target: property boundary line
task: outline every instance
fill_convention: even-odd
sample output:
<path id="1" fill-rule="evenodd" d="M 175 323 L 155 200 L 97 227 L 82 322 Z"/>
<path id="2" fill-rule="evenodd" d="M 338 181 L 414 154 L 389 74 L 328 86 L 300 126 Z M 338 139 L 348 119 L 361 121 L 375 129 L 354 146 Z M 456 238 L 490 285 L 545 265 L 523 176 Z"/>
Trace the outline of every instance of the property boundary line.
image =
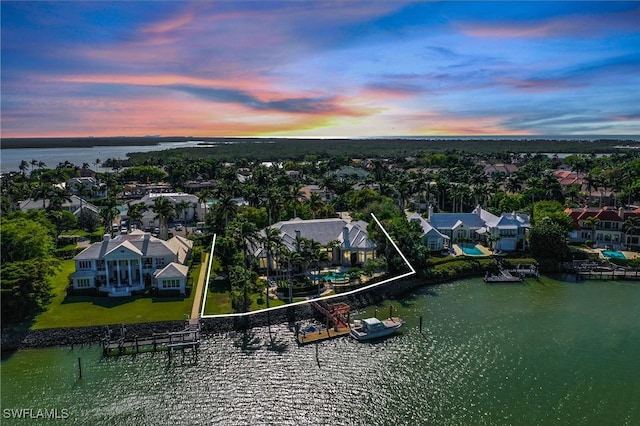
<path id="1" fill-rule="evenodd" d="M 206 304 L 206 297 L 208 290 L 211 269 L 213 262 L 213 257 L 216 235 L 214 235 L 211 252 L 209 259 L 205 289 L 200 317 L 203 318 L 222 318 L 245 317 L 269 311 L 275 311 L 281 309 L 285 309 L 294 306 L 306 305 L 314 301 L 324 301 L 351 295 L 397 280 L 413 275 L 416 271 L 392 239 L 375 215 L 372 212 L 371 215 L 377 224 L 382 230 L 385 236 L 396 250 L 410 270 L 409 272 L 369 285 L 343 293 L 306 300 L 250 312 L 224 314 L 204 315 Z"/>

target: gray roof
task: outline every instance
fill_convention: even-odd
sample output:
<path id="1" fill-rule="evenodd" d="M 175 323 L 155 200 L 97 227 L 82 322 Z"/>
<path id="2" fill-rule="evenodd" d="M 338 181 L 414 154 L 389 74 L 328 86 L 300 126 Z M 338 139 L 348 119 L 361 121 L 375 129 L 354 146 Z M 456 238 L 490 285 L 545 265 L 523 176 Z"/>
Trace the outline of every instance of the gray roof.
<path id="1" fill-rule="evenodd" d="M 300 236 L 317 242 L 326 247 L 332 241 L 338 241 L 342 247 L 361 248 L 369 248 L 373 249 L 376 247 L 375 243 L 368 238 L 367 223 L 363 221 L 357 221 L 349 222 L 345 220 L 336 218 L 328 219 L 303 220 L 296 218 L 289 221 L 279 222 L 271 226 L 279 230 L 282 241 L 290 250 L 294 250 L 296 246 L 296 239 L 297 231 L 299 231 Z M 345 230 L 347 238 L 345 242 Z"/>
<path id="2" fill-rule="evenodd" d="M 160 239 L 138 231 L 127 234 L 122 234 L 112 238 L 105 236 L 105 240 L 93 244 L 74 257 L 75 260 L 88 260 L 101 259 L 107 256 L 112 257 L 117 256 L 117 252 L 122 250 L 126 253 L 132 253 L 144 257 L 161 257 L 170 256 L 179 261 L 183 262 L 186 257 L 186 253 L 191 249 L 192 242 L 182 238 L 177 241 L 171 241 L 179 237 L 175 237 L 168 241 L 164 241 Z"/>
<path id="3" fill-rule="evenodd" d="M 417 213 L 414 213 L 408 216 L 408 220 L 413 221 L 418 221 L 422 229 L 423 233 L 423 237 L 425 236 L 434 238 L 439 237 L 445 239 L 449 239 L 451 238 L 441 233 L 435 228 L 426 220 L 422 216 Z"/>
<path id="4" fill-rule="evenodd" d="M 160 270 L 156 270 L 154 274 L 156 278 L 164 278 L 162 279 L 171 278 L 185 278 L 188 273 L 188 268 L 186 265 L 182 265 L 178 263 L 172 262 Z"/>
<path id="5" fill-rule="evenodd" d="M 485 222 L 477 213 L 432 213 L 430 224 L 437 229 L 453 229 L 463 223 L 466 228 L 477 229 L 485 226 Z"/>

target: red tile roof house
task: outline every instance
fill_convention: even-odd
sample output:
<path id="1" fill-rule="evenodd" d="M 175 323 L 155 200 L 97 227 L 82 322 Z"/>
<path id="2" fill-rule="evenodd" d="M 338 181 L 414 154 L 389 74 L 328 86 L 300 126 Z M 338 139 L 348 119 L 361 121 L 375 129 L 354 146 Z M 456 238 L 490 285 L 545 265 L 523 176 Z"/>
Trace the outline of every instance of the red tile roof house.
<path id="1" fill-rule="evenodd" d="M 623 224 L 631 217 L 637 216 L 640 217 L 640 209 L 632 210 L 615 209 L 614 207 L 590 208 L 569 209 L 564 210 L 573 219 L 574 225 L 574 230 L 568 234 L 568 238 L 570 242 L 579 243 L 583 243 L 588 240 L 593 241 L 595 247 L 603 247 L 609 245 L 617 249 L 636 249 L 640 248 L 639 236 L 629 232 L 625 232 Z M 594 227 L 587 219 L 594 216 L 597 220 Z"/>

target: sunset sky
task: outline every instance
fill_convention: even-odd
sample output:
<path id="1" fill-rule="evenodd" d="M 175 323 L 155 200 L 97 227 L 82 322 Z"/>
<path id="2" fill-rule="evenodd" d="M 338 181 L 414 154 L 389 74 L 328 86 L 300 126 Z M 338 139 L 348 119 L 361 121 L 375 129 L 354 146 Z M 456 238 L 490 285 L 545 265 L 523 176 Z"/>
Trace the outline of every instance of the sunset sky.
<path id="1" fill-rule="evenodd" d="M 410 2 L 374 0 L 336 1 L 174 1 L 11 2 L 1 1 L 1 120 L 3 137 L 184 135 L 189 136 L 316 136 L 321 137 L 483 135 L 640 135 L 640 2 Z"/>

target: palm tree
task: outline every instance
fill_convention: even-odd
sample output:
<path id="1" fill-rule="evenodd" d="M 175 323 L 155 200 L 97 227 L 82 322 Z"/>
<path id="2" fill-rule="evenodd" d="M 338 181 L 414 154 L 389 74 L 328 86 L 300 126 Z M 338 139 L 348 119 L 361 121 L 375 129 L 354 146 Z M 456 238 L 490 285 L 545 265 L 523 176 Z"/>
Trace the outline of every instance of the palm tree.
<path id="1" fill-rule="evenodd" d="M 176 203 L 175 206 L 176 213 L 179 215 L 182 214 L 182 217 L 184 225 L 186 226 L 186 211 L 191 207 L 191 203 L 189 201 L 183 200 Z"/>
<path id="2" fill-rule="evenodd" d="M 175 217 L 175 213 L 174 208 L 171 202 L 168 198 L 164 197 L 158 197 L 154 199 L 153 207 L 152 205 L 151 209 L 156 213 L 154 220 L 159 220 L 160 226 L 160 232 L 159 237 L 165 241 L 168 237 L 168 223 L 171 219 Z"/>
<path id="3" fill-rule="evenodd" d="M 143 214 L 147 209 L 146 205 L 143 203 L 137 203 L 135 204 L 127 203 L 128 211 L 128 216 L 130 220 L 130 223 L 136 224 L 136 226 L 141 227 L 141 221 Z"/>
<path id="4" fill-rule="evenodd" d="M 109 197 L 105 202 L 103 206 L 100 210 L 99 215 L 102 220 L 104 228 L 104 233 L 111 232 L 111 226 L 115 217 L 119 214 L 119 210 L 116 208 L 117 204 L 115 197 Z"/>
<path id="5" fill-rule="evenodd" d="M 261 237 L 260 241 L 262 244 L 266 253 L 266 266 L 267 288 L 267 307 L 269 307 L 268 289 L 270 278 L 270 270 L 273 257 L 275 252 L 277 252 L 282 244 L 282 240 L 280 232 L 277 228 L 269 227 L 265 229 L 265 235 Z"/>
<path id="6" fill-rule="evenodd" d="M 627 219 L 623 224 L 622 229 L 625 234 L 624 242 L 627 247 L 629 246 L 629 240 L 630 240 L 629 236 L 633 235 L 637 235 L 640 231 L 640 216 L 632 216 Z"/>
<path id="7" fill-rule="evenodd" d="M 217 218 L 220 222 L 224 221 L 224 226 L 227 227 L 230 221 L 234 219 L 238 212 L 238 206 L 236 202 L 231 195 L 225 194 L 220 197 L 215 207 L 215 211 Z"/>
<path id="8" fill-rule="evenodd" d="M 585 220 L 585 224 L 589 226 L 591 229 L 591 238 L 592 242 L 595 242 L 595 236 L 596 228 L 600 221 L 599 217 L 594 216 L 590 216 Z"/>
<path id="9" fill-rule="evenodd" d="M 206 221 L 207 212 L 209 199 L 212 198 L 213 194 L 211 190 L 207 189 L 204 189 L 199 192 L 195 194 L 198 198 L 198 203 L 203 203 L 204 205 L 204 217 L 199 219 L 202 221 Z"/>
<path id="10" fill-rule="evenodd" d="M 48 210 L 62 210 L 62 205 L 66 202 L 71 202 L 71 196 L 70 192 L 66 189 L 58 186 L 53 186 L 50 195 Z"/>
<path id="11" fill-rule="evenodd" d="M 42 200 L 43 204 L 43 209 L 47 208 L 46 207 L 46 202 L 51 196 L 53 191 L 53 187 L 51 184 L 47 183 L 41 181 L 33 190 L 32 195 L 33 200 Z"/>
<path id="12" fill-rule="evenodd" d="M 313 219 L 316 219 L 317 214 L 322 210 L 325 204 L 320 194 L 316 192 L 312 192 L 314 193 L 311 193 L 308 202 L 310 209 L 311 210 Z"/>
<path id="13" fill-rule="evenodd" d="M 514 175 L 510 177 L 506 180 L 505 186 L 505 190 L 511 193 L 518 193 L 522 191 L 522 184 L 518 177 Z"/>
<path id="14" fill-rule="evenodd" d="M 19 169 L 23 176 L 25 175 L 26 170 L 29 166 L 29 164 L 26 160 L 22 160 L 19 166 Z"/>

